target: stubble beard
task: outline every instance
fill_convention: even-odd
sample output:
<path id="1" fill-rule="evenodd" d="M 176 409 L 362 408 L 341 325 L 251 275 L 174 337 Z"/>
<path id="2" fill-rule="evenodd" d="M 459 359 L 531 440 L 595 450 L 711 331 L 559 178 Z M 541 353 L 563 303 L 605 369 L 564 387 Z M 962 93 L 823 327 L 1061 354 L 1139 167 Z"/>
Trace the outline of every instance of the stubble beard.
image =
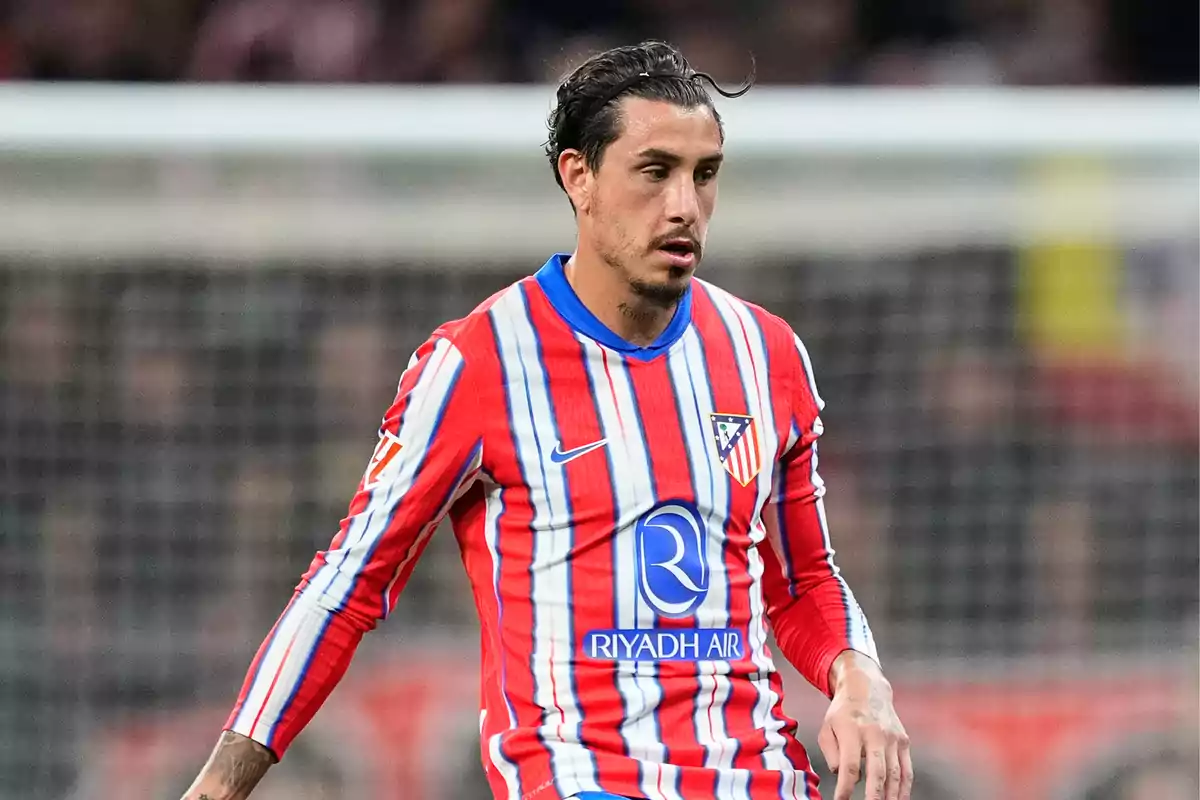
<path id="1" fill-rule="evenodd" d="M 680 301 L 690 284 L 690 280 L 673 281 L 669 283 L 654 283 L 630 277 L 628 281 L 628 285 L 636 297 L 647 303 L 663 308 L 671 308 Z"/>
<path id="2" fill-rule="evenodd" d="M 669 270 L 671 278 L 665 282 L 656 282 L 639 278 L 629 265 L 636 262 L 638 256 L 633 255 L 634 247 L 630 246 L 631 242 L 618 234 L 612 246 L 599 248 L 599 253 L 603 261 L 624 279 L 632 294 L 640 303 L 650 307 L 668 309 L 672 308 L 679 302 L 690 286 L 690 277 L 684 275 L 682 270 L 675 268 Z M 641 257 L 648 261 L 654 254 L 650 253 Z M 597 210 L 603 215 L 603 209 L 598 206 Z M 607 219 L 601 222 L 607 227 Z"/>

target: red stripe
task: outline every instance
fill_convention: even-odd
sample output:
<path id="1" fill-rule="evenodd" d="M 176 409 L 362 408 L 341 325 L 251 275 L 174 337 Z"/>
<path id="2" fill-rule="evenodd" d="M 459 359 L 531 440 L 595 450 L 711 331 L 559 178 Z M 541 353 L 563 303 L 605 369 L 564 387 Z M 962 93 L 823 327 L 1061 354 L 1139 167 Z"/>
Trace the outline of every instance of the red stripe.
<path id="1" fill-rule="evenodd" d="M 288 663 L 289 656 L 300 629 L 298 627 L 297 630 L 292 636 L 276 669 L 266 692 L 261 706 L 254 718 L 249 729 L 249 734 L 253 734 L 269 701 L 283 669 Z"/>
<path id="2" fill-rule="evenodd" d="M 281 623 L 295 601 L 295 597 L 293 597 L 274 625 L 256 653 L 250 665 L 238 698 L 226 723 L 225 729 L 231 729 L 235 724 L 254 686 L 258 684 L 258 673 L 261 664 L 268 652 Z"/>
<path id="3" fill-rule="evenodd" d="M 754 350 L 751 346 L 749 336 L 741 314 L 734 313 L 734 315 L 738 322 L 747 353 L 749 357 L 752 374 L 754 378 L 754 395 L 758 394 L 759 381 L 758 377 L 757 364 L 754 355 Z M 764 410 L 761 405 L 762 397 L 759 396 L 760 405 L 757 411 L 761 415 Z M 731 300 L 731 304 L 741 302 L 736 300 Z"/>
<path id="4" fill-rule="evenodd" d="M 681 424 L 661 424 L 656 421 L 678 419 L 674 386 L 666 360 L 661 358 L 650 362 L 630 362 L 628 371 L 636 404 L 642 421 L 647 454 L 650 462 L 650 474 L 657 477 L 655 501 L 678 499 L 696 504 L 696 479 L 691 470 L 691 463 Z M 704 765 L 705 752 L 700 744 L 695 721 L 696 702 L 701 690 L 696 665 L 685 662 L 660 662 L 658 666 L 659 682 L 663 695 L 659 710 L 662 740 L 668 751 L 670 764 L 681 767 Z M 660 627 L 695 627 L 692 619 L 677 620 L 659 617 L 655 623 Z"/>
<path id="5" fill-rule="evenodd" d="M 620 403 L 618 402 L 616 392 L 609 365 L 610 354 L 606 348 L 600 348 L 606 380 L 610 394 L 618 419 L 618 423 L 623 435 L 626 428 L 620 410 Z"/>
<path id="6" fill-rule="evenodd" d="M 582 653 L 584 636 L 590 631 L 616 627 L 611 537 L 617 520 L 610 466 L 611 450 L 604 446 L 563 464 L 574 524 L 570 570 L 573 647 Z M 531 319 L 543 345 L 545 359 L 555 365 L 552 377 L 547 383 L 563 450 L 569 450 L 606 438 L 595 402 L 579 402 L 592 394 L 585 358 L 587 352 L 539 290 L 527 294 Z M 623 702 L 612 666 L 578 658 L 574 668 L 575 699 L 582 719 L 581 738 L 594 754 L 624 755 L 626 748 L 619 726 L 623 720 Z M 596 757 L 598 778 L 602 783 L 625 773 L 612 774 L 613 761 Z"/>
<path id="7" fill-rule="evenodd" d="M 534 733 L 541 722 L 541 710 L 535 706 L 534 680 L 530 660 L 533 649 L 533 610 L 529 570 L 533 559 L 532 508 L 526 483 L 521 474 L 505 397 L 507 389 L 494 336 L 480 336 L 471 346 L 476 379 L 473 389 L 479 396 L 487 446 L 484 452 L 484 467 L 500 486 L 510 487 L 504 493 L 505 513 L 501 519 L 496 544 L 500 565 L 499 585 L 502 593 L 503 629 L 495 633 L 494 649 L 497 673 L 503 669 L 517 727 L 516 731 L 503 734 L 500 751 L 518 767 L 522 789 L 526 791 L 551 779 L 550 755 Z M 487 727 L 490 734 L 507 728 L 507 709 L 501 705 L 489 711 Z M 477 560 L 487 564 L 487 585 L 491 585 L 490 554 L 481 536 Z"/>
<path id="8" fill-rule="evenodd" d="M 730 504 L 726 525 L 725 561 L 729 579 L 730 626 L 742 630 L 749 652 L 750 601 L 750 583 L 747 555 L 750 543 L 748 531 L 756 510 L 757 494 L 753 486 L 745 487 L 731 477 L 727 480 Z M 738 365 L 729 332 L 707 292 L 698 292 L 694 309 L 694 319 L 704 341 L 716 412 L 724 414 L 749 415 L 740 381 L 721 377 L 739 375 Z M 728 735 L 741 743 L 734 761 L 734 768 L 761 769 L 761 753 L 766 737 L 754 726 L 753 713 L 759 694 L 748 678 L 759 669 L 748 656 L 731 664 L 731 694 L 725 705 L 724 716 Z"/>

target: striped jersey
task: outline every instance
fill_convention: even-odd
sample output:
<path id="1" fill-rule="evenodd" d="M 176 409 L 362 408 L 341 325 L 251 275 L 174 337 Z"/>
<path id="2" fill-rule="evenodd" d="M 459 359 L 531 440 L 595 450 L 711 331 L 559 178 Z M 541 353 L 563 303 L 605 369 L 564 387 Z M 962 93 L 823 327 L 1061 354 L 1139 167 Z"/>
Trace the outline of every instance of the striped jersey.
<path id="1" fill-rule="evenodd" d="M 252 738 L 281 756 L 342 676 L 363 633 L 388 615 L 439 520 L 449 514 L 476 601 L 482 634 L 481 750 L 490 785 L 499 800 L 550 800 L 592 790 L 656 800 L 748 800 L 816 798 L 816 777 L 782 707 L 782 685 L 765 640 L 772 629 L 781 652 L 815 687 L 830 694 L 828 674 L 836 655 L 850 648 L 877 657 L 869 626 L 833 561 L 817 468 L 821 401 L 804 347 L 784 321 L 696 278 L 660 338 L 649 347 L 632 346 L 605 328 L 575 295 L 564 273 L 565 255 L 555 255 L 538 272 L 498 293 L 465 318 L 442 326 L 417 350 L 404 374 L 357 492 L 331 546 L 316 557 L 252 664 L 226 728 Z"/>

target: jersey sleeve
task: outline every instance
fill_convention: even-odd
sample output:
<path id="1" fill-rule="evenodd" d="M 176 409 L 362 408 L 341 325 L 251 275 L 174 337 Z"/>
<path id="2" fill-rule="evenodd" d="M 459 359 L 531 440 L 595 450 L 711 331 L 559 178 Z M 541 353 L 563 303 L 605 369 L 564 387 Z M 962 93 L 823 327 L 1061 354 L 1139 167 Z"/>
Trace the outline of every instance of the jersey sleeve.
<path id="1" fill-rule="evenodd" d="M 828 696 L 830 667 L 841 652 L 854 649 L 879 660 L 868 622 L 835 563 L 823 502 L 825 486 L 818 472 L 818 440 L 824 429 L 819 413 L 825 406 L 817 391 L 808 355 L 798 337 L 794 339 L 793 380 L 790 388 L 792 415 L 789 435 L 778 464 L 771 497 L 762 515 L 771 547 L 761 548 L 764 562 L 764 588 L 768 617 L 781 652 L 807 680 Z"/>
<path id="2" fill-rule="evenodd" d="M 396 397 L 381 425 L 378 442 L 339 530 L 328 549 L 317 554 L 288 605 L 255 657 L 225 728 L 255 740 L 281 757 L 293 738 L 303 729 L 344 674 L 363 634 L 388 615 L 435 527 L 460 495 L 464 494 L 477 476 L 482 457 L 476 400 L 462 354 L 450 340 L 435 336 L 416 351 L 400 381 Z"/>

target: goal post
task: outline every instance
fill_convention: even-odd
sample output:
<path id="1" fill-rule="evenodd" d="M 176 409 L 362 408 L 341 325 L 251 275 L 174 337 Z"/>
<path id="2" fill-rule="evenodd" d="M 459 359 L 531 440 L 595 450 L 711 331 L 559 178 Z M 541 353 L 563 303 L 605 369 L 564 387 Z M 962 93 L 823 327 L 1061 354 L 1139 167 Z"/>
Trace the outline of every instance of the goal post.
<path id="1" fill-rule="evenodd" d="M 574 245 L 574 220 L 542 151 L 551 87 L 128 86 L 0 84 L 0 798 L 91 798 L 130 784 L 157 796 L 180 796 L 208 749 L 256 649 L 317 549 L 327 547 L 376 443 L 377 427 L 413 350 L 436 328 Z M 742 99 L 715 101 L 727 127 L 726 158 L 701 276 L 783 317 L 805 341 L 823 397 L 825 508 L 838 563 L 869 617 L 915 749 L 923 798 L 1069 800 L 1135 795 L 1145 777 L 1195 778 L 1198 568 L 1200 341 L 1200 108 L 1194 90 L 816 89 L 757 87 Z M 262 784 L 282 797 L 483 800 L 479 762 L 475 609 L 452 532 L 434 534 L 399 603 L 293 752 Z M 811 754 L 824 700 L 784 666 L 790 712 Z"/>
<path id="2" fill-rule="evenodd" d="M 548 87 L 377 88 L 373 87 L 110 87 L 9 85 L 0 90 L 0 199 L 8 221 L 0 230 L 0 252 L 39 256 L 111 254 L 116 257 L 201 254 L 215 261 L 271 258 L 322 259 L 342 252 L 370 261 L 417 258 L 447 265 L 533 258 L 571 242 L 572 218 L 541 151 L 552 92 Z M 1026 240 L 1048 227 L 1143 238 L 1187 228 L 1197 212 L 1196 152 L 1200 120 L 1194 96 L 1186 91 L 942 90 L 832 90 L 762 87 L 737 100 L 717 100 L 727 131 L 727 156 L 710 252 L 733 258 L 796 252 L 866 254 L 931 245 Z M 1043 182 L 1031 179 L 1047 162 L 1086 161 L 1105 173 L 1082 188 L 1093 200 L 1045 207 Z"/>

